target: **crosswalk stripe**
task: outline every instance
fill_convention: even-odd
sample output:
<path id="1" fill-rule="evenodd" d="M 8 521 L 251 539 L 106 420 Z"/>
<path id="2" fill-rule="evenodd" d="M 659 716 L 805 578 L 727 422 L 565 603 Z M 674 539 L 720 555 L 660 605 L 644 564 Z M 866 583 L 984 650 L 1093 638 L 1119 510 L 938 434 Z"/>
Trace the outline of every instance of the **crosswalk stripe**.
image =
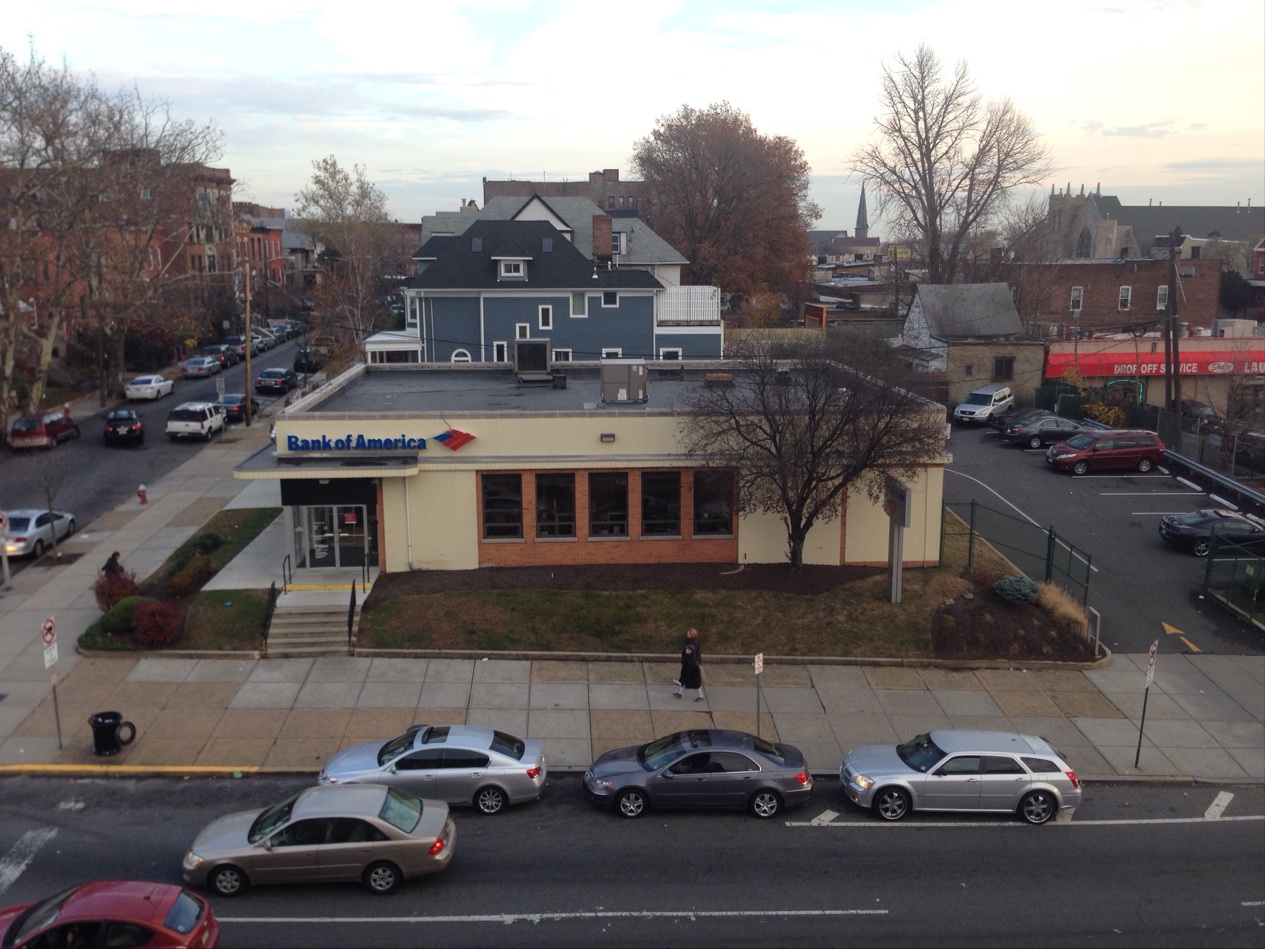
<path id="1" fill-rule="evenodd" d="M 44 827 L 27 831 L 0 860 L 0 894 L 4 893 L 23 873 L 41 847 L 57 835 L 59 829 L 51 827 Z"/>

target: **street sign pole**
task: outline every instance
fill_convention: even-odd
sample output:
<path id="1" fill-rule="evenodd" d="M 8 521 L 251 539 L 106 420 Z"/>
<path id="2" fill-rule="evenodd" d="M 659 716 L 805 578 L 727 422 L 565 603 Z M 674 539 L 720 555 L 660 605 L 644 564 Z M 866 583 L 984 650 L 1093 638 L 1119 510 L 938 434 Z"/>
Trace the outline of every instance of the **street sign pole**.
<path id="1" fill-rule="evenodd" d="M 11 589 L 11 577 L 7 550 L 7 546 L 4 542 L 6 537 L 8 524 L 7 516 L 0 510 L 0 573 L 2 573 L 2 583 L 0 587 L 6 591 Z"/>
<path id="2" fill-rule="evenodd" d="M 56 670 L 56 665 L 58 658 L 58 648 L 56 640 L 56 629 L 54 617 L 50 617 L 42 623 L 41 636 L 44 652 L 44 661 L 45 667 L 49 672 L 59 750 L 63 749 L 63 742 L 60 724 L 60 717 L 56 685 L 57 681 Z"/>
<path id="3" fill-rule="evenodd" d="M 760 737 L 761 723 L 761 678 L 764 656 L 761 652 L 755 656 L 753 664 L 756 680 L 756 727 L 757 737 Z"/>
<path id="4" fill-rule="evenodd" d="M 1149 692 L 1154 676 L 1154 669 L 1158 645 L 1158 640 L 1151 645 L 1149 652 L 1144 699 L 1139 727 L 1139 735 L 1134 767 L 1136 769 L 1139 765 Z"/>

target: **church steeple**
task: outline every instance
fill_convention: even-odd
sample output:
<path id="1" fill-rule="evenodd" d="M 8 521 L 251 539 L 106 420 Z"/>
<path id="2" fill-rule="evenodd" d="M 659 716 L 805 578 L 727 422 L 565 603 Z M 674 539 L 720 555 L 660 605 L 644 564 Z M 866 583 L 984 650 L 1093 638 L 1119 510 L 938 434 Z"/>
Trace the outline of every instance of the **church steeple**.
<path id="1" fill-rule="evenodd" d="M 863 182 L 859 203 L 855 229 L 855 236 L 859 239 L 863 239 L 868 238 L 868 218 L 866 202 L 865 186 Z"/>

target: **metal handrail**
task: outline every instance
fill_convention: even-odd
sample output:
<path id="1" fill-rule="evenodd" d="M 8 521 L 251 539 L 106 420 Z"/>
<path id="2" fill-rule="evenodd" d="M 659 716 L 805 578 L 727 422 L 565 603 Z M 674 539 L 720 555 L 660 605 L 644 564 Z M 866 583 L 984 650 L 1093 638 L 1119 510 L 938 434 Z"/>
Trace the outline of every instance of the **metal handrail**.
<path id="1" fill-rule="evenodd" d="M 351 650 L 353 642 L 353 635 L 356 606 L 356 589 L 353 583 L 351 588 L 347 622 L 348 636 L 348 649 Z"/>
<path id="2" fill-rule="evenodd" d="M 263 621 L 262 637 L 263 643 L 263 654 L 266 655 L 271 621 L 275 612 L 278 595 L 276 583 L 274 580 L 270 585 L 269 594 Z"/>
<path id="3" fill-rule="evenodd" d="M 288 584 L 293 578 L 293 568 L 291 560 L 291 556 L 288 554 L 283 557 L 281 566 L 282 582 L 282 594 L 288 591 Z"/>

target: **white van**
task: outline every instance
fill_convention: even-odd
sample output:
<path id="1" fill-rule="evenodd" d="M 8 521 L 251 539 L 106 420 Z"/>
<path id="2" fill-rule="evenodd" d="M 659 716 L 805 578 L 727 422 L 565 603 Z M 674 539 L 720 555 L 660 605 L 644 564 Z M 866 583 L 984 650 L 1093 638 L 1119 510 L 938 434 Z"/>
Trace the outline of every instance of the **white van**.
<path id="1" fill-rule="evenodd" d="M 987 423 L 991 417 L 1009 412 L 1014 404 L 1013 394 L 1009 387 L 1003 384 L 992 384 L 970 391 L 953 411 L 954 421 L 962 423 Z"/>

